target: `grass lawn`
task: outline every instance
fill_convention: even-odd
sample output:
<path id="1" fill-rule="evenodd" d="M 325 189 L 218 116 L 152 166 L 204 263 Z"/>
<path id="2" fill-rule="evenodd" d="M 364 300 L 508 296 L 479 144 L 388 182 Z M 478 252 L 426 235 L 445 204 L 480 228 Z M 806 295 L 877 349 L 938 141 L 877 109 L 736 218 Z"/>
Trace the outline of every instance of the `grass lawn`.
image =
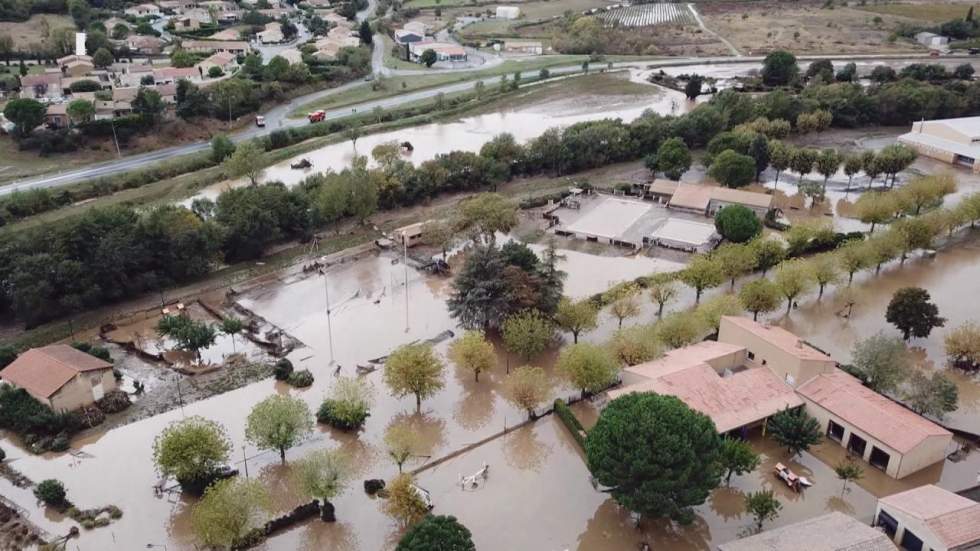
<path id="1" fill-rule="evenodd" d="M 388 40 L 386 40 L 383 54 L 383 63 L 385 67 L 398 70 L 404 69 L 409 70 L 417 70 L 421 71 L 425 70 L 425 66 L 421 64 L 415 63 L 398 58 L 392 54 L 392 48 Z"/>
<path id="2" fill-rule="evenodd" d="M 917 4 L 889 4 L 859 7 L 858 9 L 875 13 L 913 18 L 927 21 L 942 22 L 958 18 L 965 18 L 971 4 L 933 2 Z"/>

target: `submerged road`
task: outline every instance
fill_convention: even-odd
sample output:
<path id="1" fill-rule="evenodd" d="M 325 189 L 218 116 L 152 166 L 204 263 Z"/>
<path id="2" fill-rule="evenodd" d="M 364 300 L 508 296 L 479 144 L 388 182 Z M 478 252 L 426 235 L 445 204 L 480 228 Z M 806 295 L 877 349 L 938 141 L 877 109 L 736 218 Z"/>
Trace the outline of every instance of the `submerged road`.
<path id="1" fill-rule="evenodd" d="M 210 147 L 210 142 L 203 141 L 132 155 L 71 170 L 22 179 L 0 187 L 0 197 L 19 191 L 54 188 L 95 178 L 109 176 L 143 168 L 163 160 L 204 151 Z M 356 104 L 351 106 L 326 110 L 326 120 L 340 119 L 361 112 L 370 111 L 377 107 L 387 110 L 442 94 L 472 90 L 478 81 L 488 85 L 499 82 L 500 75 L 449 84 Z M 266 127 L 260 128 L 253 125 L 230 135 L 233 141 L 247 140 L 268 134 L 276 130 L 310 124 L 304 119 L 291 119 L 287 116 L 302 105 L 364 85 L 362 81 L 355 81 L 338 87 L 319 91 L 295 98 L 265 113 Z M 646 61 L 636 61 L 613 63 L 614 68 L 634 68 L 653 69 L 664 67 L 682 67 L 707 65 L 760 63 L 763 57 L 740 57 L 680 58 Z M 927 55 L 875 55 L 856 57 L 848 54 L 832 56 L 798 56 L 801 61 L 824 59 L 847 61 L 890 61 L 894 62 L 911 61 L 923 58 L 929 59 Z M 570 74 L 581 70 L 580 64 L 548 68 L 552 75 Z M 376 40 L 374 57 L 380 61 L 384 40 Z M 521 72 L 522 78 L 531 78 L 538 74 L 538 69 Z M 934 62 L 954 59 L 959 61 L 963 59 L 948 56 Z"/>

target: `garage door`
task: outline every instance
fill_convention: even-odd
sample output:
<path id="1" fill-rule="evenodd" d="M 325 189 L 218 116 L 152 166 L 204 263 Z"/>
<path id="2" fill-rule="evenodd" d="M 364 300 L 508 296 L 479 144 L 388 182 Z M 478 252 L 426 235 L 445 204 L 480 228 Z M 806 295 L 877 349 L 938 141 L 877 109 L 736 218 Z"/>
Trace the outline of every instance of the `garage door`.
<path id="1" fill-rule="evenodd" d="M 921 539 L 920 539 L 911 532 L 906 530 L 902 538 L 902 542 L 901 543 L 902 547 L 908 551 L 921 551 L 923 547 L 923 543 Z"/>

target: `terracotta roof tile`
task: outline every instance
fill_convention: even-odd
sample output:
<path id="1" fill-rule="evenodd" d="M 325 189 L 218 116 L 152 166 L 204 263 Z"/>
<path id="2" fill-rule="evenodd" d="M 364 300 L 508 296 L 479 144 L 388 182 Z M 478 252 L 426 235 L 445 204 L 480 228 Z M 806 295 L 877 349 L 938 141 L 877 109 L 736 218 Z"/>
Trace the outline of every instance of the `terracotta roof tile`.
<path id="1" fill-rule="evenodd" d="M 0 378 L 18 387 L 23 388 L 36 397 L 47 398 L 51 396 L 79 373 L 112 368 L 112 364 L 66 345 L 59 344 L 32 349 L 25 352 L 0 372 Z"/>
<path id="2" fill-rule="evenodd" d="M 883 507 L 892 507 L 924 522 L 928 527 L 945 546 L 952 549 L 980 543 L 980 504 L 971 500 L 933 485 L 926 485 L 879 499 L 880 503 Z"/>

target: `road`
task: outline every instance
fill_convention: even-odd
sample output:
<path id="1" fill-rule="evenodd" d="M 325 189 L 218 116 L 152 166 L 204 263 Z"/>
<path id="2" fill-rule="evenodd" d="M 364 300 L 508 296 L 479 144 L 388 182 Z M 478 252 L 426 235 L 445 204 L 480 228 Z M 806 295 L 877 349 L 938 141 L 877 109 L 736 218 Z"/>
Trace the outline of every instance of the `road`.
<path id="1" fill-rule="evenodd" d="M 19 191 L 54 188 L 90 179 L 109 176 L 142 168 L 162 160 L 207 150 L 210 146 L 209 142 L 197 142 L 124 157 L 71 170 L 16 181 L 0 188 L 0 197 Z M 326 110 L 326 120 L 333 120 L 343 118 L 358 112 L 372 111 L 376 106 L 388 110 L 414 102 L 435 97 L 439 94 L 449 94 L 471 90 L 480 80 L 486 85 L 491 85 L 499 82 L 499 75 L 480 79 L 454 83 L 361 103 L 351 106 Z M 263 128 L 251 126 L 231 135 L 231 139 L 236 142 L 258 137 L 279 129 L 302 126 L 309 124 L 305 119 L 290 119 L 288 115 L 302 105 L 364 85 L 364 82 L 355 81 L 336 88 L 319 91 L 293 99 L 268 111 L 265 115 L 267 126 Z M 760 63 L 763 58 L 759 56 L 739 57 L 681 58 L 641 62 L 622 62 L 613 64 L 615 68 L 634 67 L 653 68 L 668 67 L 694 67 L 708 65 L 750 63 Z M 837 56 L 799 56 L 800 61 L 809 61 L 821 59 L 837 59 L 843 61 L 910 61 L 927 55 L 884 55 L 855 57 L 849 54 Z M 581 70 L 581 66 L 577 64 L 548 69 L 552 75 L 570 74 Z M 377 59 L 384 45 L 384 40 L 377 40 L 373 57 Z M 522 78 L 532 78 L 538 75 L 538 70 L 521 72 Z"/>

